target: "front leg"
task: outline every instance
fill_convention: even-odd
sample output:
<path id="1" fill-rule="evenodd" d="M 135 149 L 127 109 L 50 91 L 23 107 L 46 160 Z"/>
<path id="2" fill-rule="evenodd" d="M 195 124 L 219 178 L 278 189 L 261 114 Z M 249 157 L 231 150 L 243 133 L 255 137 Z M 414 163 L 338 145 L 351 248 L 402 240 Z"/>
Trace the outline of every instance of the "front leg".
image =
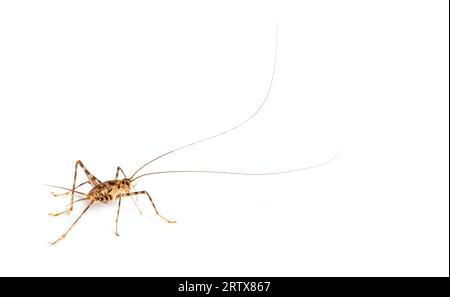
<path id="1" fill-rule="evenodd" d="M 147 191 L 136 191 L 138 192 L 133 192 L 127 193 L 122 195 L 122 197 L 129 196 L 133 196 L 141 194 L 143 194 L 147 195 L 157 215 L 167 222 L 168 223 L 176 223 L 176 221 L 173 221 L 169 220 L 160 214 L 157 209 L 151 197 Z"/>
<path id="2" fill-rule="evenodd" d="M 116 170 L 115 180 L 118 180 L 119 176 L 119 172 L 121 172 L 124 177 L 127 178 L 124 172 L 119 165 Z M 135 197 L 131 197 L 132 201 L 138 210 L 138 211 L 142 216 L 143 214 L 137 203 L 137 201 L 133 198 Z"/>

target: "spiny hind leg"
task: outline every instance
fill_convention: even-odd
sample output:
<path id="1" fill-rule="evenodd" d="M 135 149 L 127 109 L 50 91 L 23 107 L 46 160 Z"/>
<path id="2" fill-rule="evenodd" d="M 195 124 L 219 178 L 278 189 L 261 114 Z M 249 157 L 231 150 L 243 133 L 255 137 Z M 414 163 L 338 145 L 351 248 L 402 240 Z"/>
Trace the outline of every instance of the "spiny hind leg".
<path id="1" fill-rule="evenodd" d="M 121 172 L 124 177 L 127 178 L 127 177 L 124 172 L 121 168 L 122 167 L 118 166 L 116 171 L 115 180 L 118 180 L 119 176 L 119 172 Z M 137 203 L 137 199 L 133 199 L 135 198 L 132 196 L 130 196 L 132 200 L 132 201 L 141 215 L 143 215 L 143 214 Z"/>
<path id="2" fill-rule="evenodd" d="M 70 194 L 71 194 L 71 200 L 69 209 L 65 212 L 69 215 L 73 209 L 74 193 L 76 187 L 76 183 L 77 173 L 78 166 L 80 166 L 83 170 L 88 179 L 89 184 L 93 185 L 91 186 L 93 187 L 101 183 L 101 181 L 99 180 L 88 171 L 80 160 L 78 160 L 75 164 L 75 168 L 73 184 L 72 190 Z"/>
<path id="3" fill-rule="evenodd" d="M 66 236 L 71 230 L 74 226 L 86 212 L 94 202 L 95 201 L 91 201 L 89 204 L 78 217 L 72 224 L 65 233 L 64 233 L 56 240 L 52 242 L 49 243 L 52 245 L 54 245 L 55 244 L 66 237 Z"/>
<path id="4" fill-rule="evenodd" d="M 138 195 L 143 194 L 147 195 L 154 209 L 156 214 L 168 223 L 176 223 L 176 221 L 173 221 L 169 220 L 160 214 L 155 205 L 151 197 L 147 191 L 139 191 L 135 192 L 132 192 L 122 195 L 122 197 L 127 196 L 134 196 Z"/>

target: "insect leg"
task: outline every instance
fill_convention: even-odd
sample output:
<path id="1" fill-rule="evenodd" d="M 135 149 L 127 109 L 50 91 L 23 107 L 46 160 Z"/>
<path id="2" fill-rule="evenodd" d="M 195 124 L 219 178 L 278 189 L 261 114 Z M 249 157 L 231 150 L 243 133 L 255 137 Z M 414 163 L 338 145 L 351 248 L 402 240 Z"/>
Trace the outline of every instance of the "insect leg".
<path id="1" fill-rule="evenodd" d="M 155 211 L 157 215 L 167 222 L 170 223 L 176 223 L 176 221 L 173 221 L 169 220 L 160 214 L 157 209 L 151 197 L 147 191 L 138 191 L 136 192 L 132 192 L 125 194 L 122 195 L 122 197 L 127 196 L 133 196 L 143 194 L 147 195 L 149 199 L 152 204 Z"/>
<path id="2" fill-rule="evenodd" d="M 116 171 L 115 180 L 118 180 L 119 173 L 120 171 L 125 178 L 126 178 L 126 176 L 124 172 L 121 168 L 121 167 L 118 166 Z"/>
<path id="3" fill-rule="evenodd" d="M 125 178 L 126 178 L 126 176 L 124 172 L 121 168 L 121 167 L 118 166 L 116 171 L 115 180 L 118 180 L 119 174 L 120 171 Z M 143 214 L 137 203 L 137 199 L 133 199 L 135 198 L 132 196 L 130 196 L 132 200 L 132 201 L 138 210 L 141 215 L 143 215 Z"/>
<path id="4" fill-rule="evenodd" d="M 101 181 L 99 180 L 88 171 L 84 166 L 80 160 L 78 160 L 75 165 L 75 168 L 73 185 L 71 193 L 71 201 L 69 209 L 65 212 L 68 214 L 70 214 L 73 209 L 74 193 L 76 183 L 77 171 L 79 165 L 82 168 L 88 179 L 89 185 L 90 183 L 93 187 L 101 183 Z M 58 215 L 62 213 L 57 214 Z"/>
<path id="5" fill-rule="evenodd" d="M 119 236 L 118 229 L 118 223 L 120 210 L 121 202 L 121 197 L 119 197 L 118 206 L 116 220 L 116 230 L 115 232 L 116 236 Z"/>
<path id="6" fill-rule="evenodd" d="M 52 242 L 49 243 L 52 245 L 54 245 L 55 244 L 66 237 L 66 236 L 74 226 L 84 214 L 95 201 L 91 201 L 89 204 L 83 211 L 70 227 L 69 227 L 67 231 L 60 236 L 56 241 Z"/>

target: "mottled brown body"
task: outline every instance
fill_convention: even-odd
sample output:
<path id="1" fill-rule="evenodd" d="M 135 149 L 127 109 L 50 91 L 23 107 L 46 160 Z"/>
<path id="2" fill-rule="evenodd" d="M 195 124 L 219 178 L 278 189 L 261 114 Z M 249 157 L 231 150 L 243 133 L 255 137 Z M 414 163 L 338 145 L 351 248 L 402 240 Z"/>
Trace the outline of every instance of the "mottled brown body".
<path id="1" fill-rule="evenodd" d="M 87 195 L 87 198 L 92 201 L 98 201 L 106 203 L 110 201 L 118 199 L 123 196 L 130 193 L 131 189 L 131 180 L 127 179 L 121 180 L 111 180 L 103 182 L 93 187 Z"/>

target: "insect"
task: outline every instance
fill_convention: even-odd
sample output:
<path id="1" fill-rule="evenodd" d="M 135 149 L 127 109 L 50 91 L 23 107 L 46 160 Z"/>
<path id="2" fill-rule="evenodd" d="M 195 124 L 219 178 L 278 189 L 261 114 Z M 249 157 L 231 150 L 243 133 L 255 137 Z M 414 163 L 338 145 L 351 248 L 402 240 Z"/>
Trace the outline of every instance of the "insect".
<path id="1" fill-rule="evenodd" d="M 278 30 L 277 28 L 275 47 L 275 51 L 272 74 L 268 89 L 264 99 L 253 114 L 238 124 L 226 130 L 211 136 L 196 141 L 169 151 L 160 155 L 141 166 L 128 178 L 120 167 L 117 167 L 115 179 L 102 182 L 88 171 L 79 159 L 75 164 L 75 170 L 72 188 L 49 185 L 46 186 L 67 190 L 67 192 L 59 194 L 52 193 L 56 196 L 66 195 L 70 194 L 70 201 L 69 208 L 61 212 L 55 213 L 50 213 L 51 216 L 58 216 L 62 214 L 69 214 L 72 212 L 74 203 L 85 200 L 89 202 L 87 206 L 65 232 L 56 240 L 49 243 L 53 245 L 65 238 L 75 225 L 93 204 L 97 202 L 107 203 L 118 199 L 118 205 L 115 226 L 115 234 L 119 237 L 118 228 L 118 223 L 122 198 L 130 197 L 141 214 L 142 213 L 134 199 L 135 196 L 142 195 L 147 196 L 154 209 L 156 215 L 168 223 L 175 223 L 175 221 L 170 220 L 160 214 L 150 194 L 146 191 L 134 191 L 134 181 L 145 176 L 161 174 L 182 173 L 204 173 L 223 174 L 246 175 L 276 175 L 320 167 L 327 164 L 336 158 L 339 152 L 333 157 L 325 162 L 311 166 L 275 172 L 254 173 L 244 172 L 213 171 L 209 170 L 171 170 L 145 173 L 138 175 L 140 171 L 153 162 L 175 152 L 220 136 L 237 129 L 245 124 L 258 114 L 268 100 L 274 79 L 276 67 L 278 40 Z M 79 167 L 83 170 L 88 180 L 77 185 L 77 174 Z M 85 184 L 89 184 L 93 187 L 87 194 L 76 190 Z M 82 196 L 83 198 L 74 201 L 75 194 Z M 123 178 L 119 180 L 119 173 L 122 173 Z"/>

